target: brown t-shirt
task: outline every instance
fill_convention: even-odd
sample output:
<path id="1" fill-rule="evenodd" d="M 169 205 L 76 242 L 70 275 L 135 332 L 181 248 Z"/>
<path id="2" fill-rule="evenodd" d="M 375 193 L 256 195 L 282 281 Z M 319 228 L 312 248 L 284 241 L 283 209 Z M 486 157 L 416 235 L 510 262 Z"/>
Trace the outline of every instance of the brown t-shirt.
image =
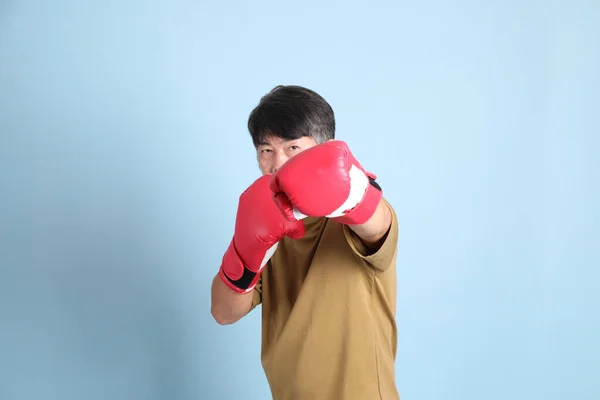
<path id="1" fill-rule="evenodd" d="M 396 257 L 398 234 L 398 225 L 394 209 L 386 202 L 392 212 L 392 225 L 384 241 L 378 249 L 368 249 L 356 234 L 346 226 L 326 218 L 305 218 L 306 235 L 300 240 L 284 239 L 264 270 L 254 293 L 253 308 L 262 303 L 262 363 L 274 400 L 398 400 L 399 396 L 395 383 L 394 365 L 397 343 L 397 330 L 395 321 L 396 301 Z"/>

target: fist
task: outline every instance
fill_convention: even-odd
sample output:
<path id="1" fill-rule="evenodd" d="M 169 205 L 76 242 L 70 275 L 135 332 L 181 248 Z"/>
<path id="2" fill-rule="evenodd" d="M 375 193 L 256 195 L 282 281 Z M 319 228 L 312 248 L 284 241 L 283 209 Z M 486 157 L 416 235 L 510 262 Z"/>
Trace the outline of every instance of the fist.
<path id="1" fill-rule="evenodd" d="M 289 160 L 273 175 L 270 185 L 275 203 L 288 220 L 298 220 L 307 216 L 316 217 L 329 217 L 343 224 L 356 225 L 366 223 L 375 212 L 382 197 L 382 190 L 375 180 L 377 176 L 366 171 L 354 157 L 346 143 L 337 139 L 307 149 Z"/>
<path id="2" fill-rule="evenodd" d="M 236 292 L 247 293 L 253 290 L 265 265 L 274 253 L 281 239 L 287 236 L 297 240 L 304 235 L 304 227 L 302 221 L 291 221 L 284 218 L 273 200 L 269 185 L 271 177 L 266 175 L 257 180 L 240 195 L 236 218 L 234 235 L 228 248 L 223 257 L 220 272 L 220 276 L 224 283 Z"/>

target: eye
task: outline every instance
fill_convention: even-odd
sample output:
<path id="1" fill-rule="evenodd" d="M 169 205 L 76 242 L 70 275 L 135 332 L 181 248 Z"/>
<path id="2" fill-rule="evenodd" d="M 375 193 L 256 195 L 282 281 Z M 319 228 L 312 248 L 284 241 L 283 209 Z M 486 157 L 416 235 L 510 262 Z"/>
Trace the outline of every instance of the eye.
<path id="1" fill-rule="evenodd" d="M 271 149 L 263 149 L 260 151 L 262 154 L 266 153 L 271 152 Z"/>
<path id="2" fill-rule="evenodd" d="M 300 147 L 296 145 L 293 145 L 288 148 L 293 151 L 300 149 Z"/>

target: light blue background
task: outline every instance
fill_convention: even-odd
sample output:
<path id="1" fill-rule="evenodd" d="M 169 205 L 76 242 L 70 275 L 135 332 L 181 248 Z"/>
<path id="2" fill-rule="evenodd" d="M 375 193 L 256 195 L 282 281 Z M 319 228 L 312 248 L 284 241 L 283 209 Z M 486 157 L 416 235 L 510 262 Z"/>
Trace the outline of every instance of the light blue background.
<path id="1" fill-rule="evenodd" d="M 0 400 L 214 400 L 271 398 L 260 362 L 260 314 L 255 312 L 234 326 L 220 327 L 210 317 L 210 284 L 232 232 L 238 194 L 259 175 L 246 125 L 248 114 L 263 94 L 278 84 L 303 84 L 323 94 L 336 110 L 339 138 L 347 140 L 359 160 L 377 175 L 400 219 L 398 271 L 398 385 L 403 400 L 600 399 L 599 335 L 600 277 L 600 149 L 600 95 L 600 5 L 593 1 L 540 1 L 306 2 L 174 1 L 3 1 L 0 9 Z"/>

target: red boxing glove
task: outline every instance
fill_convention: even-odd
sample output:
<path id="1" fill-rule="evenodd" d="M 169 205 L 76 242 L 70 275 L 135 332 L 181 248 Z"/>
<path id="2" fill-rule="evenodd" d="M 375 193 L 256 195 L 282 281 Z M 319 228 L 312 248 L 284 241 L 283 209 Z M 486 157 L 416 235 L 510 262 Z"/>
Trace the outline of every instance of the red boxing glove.
<path id="1" fill-rule="evenodd" d="M 366 223 L 374 214 L 382 196 L 382 191 L 379 185 L 375 182 L 376 176 L 366 171 L 354 157 L 346 143 L 338 140 L 332 140 L 305 150 L 287 161 L 275 174 L 271 182 L 271 188 L 275 202 L 286 217 L 292 221 L 301 219 L 307 216 L 316 217 L 328 217 L 344 224 L 356 225 Z"/>
<path id="2" fill-rule="evenodd" d="M 265 175 L 257 180 L 240 195 L 235 225 L 235 229 L 233 238 L 223 257 L 219 274 L 224 283 L 238 293 L 248 293 L 253 290 L 264 267 L 275 251 L 280 240 L 286 236 L 296 239 L 301 238 L 304 234 L 304 224 L 300 221 L 290 221 L 284 218 L 272 198 L 272 194 L 269 188 L 270 175 Z"/>

